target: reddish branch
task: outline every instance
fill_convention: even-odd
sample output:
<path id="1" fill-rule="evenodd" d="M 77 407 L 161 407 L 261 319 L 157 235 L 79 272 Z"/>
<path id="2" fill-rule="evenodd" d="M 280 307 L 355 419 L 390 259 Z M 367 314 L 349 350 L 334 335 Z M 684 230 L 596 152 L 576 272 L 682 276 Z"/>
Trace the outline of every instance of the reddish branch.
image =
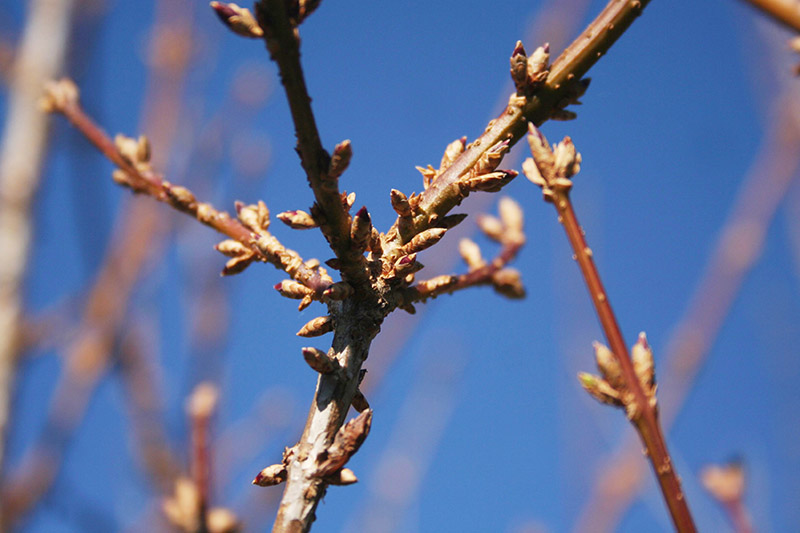
<path id="1" fill-rule="evenodd" d="M 557 211 L 559 221 L 563 226 L 579 266 L 596 312 L 617 365 L 605 358 L 603 348 L 597 347 L 599 368 L 608 382 L 586 375 L 582 379 L 585 388 L 598 399 L 624 407 L 628 417 L 634 425 L 645 447 L 676 529 L 683 533 L 696 531 L 678 476 L 674 469 L 659 422 L 652 376 L 652 359 L 646 363 L 650 368 L 639 368 L 631 357 L 593 258 L 593 254 L 586 241 L 584 232 L 577 219 L 569 194 L 572 185 L 571 177 L 579 171 L 580 157 L 570 139 L 566 138 L 552 149 L 538 130 L 531 124 L 529 139 L 534 160 L 528 160 L 522 165 L 528 178 L 543 189 L 545 199 L 553 204 Z M 648 350 L 646 343 L 640 340 L 641 349 Z"/>

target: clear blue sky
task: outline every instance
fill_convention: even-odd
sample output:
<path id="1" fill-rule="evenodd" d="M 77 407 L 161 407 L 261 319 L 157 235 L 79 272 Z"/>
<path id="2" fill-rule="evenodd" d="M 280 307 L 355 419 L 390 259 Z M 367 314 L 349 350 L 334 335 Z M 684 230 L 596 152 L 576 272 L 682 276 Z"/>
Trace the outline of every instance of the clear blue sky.
<path id="1" fill-rule="evenodd" d="M 528 242 L 515 265 L 523 274 L 529 297 L 509 302 L 485 287 L 441 298 L 420 309 L 420 320 L 399 325 L 390 316 L 365 368 L 397 349 L 401 355 L 369 400 L 375 410 L 372 434 L 350 465 L 362 482 L 347 488 L 332 487 L 319 509 L 315 532 L 367 531 L 365 509 L 377 509 L 401 532 L 473 532 L 571 531 L 601 465 L 632 430 L 621 413 L 595 403 L 578 387 L 576 372 L 593 369 L 591 341 L 602 338 L 555 214 L 529 182 L 519 178 L 505 190 L 525 208 Z M 584 156 L 582 168 L 572 196 L 628 342 L 646 330 L 659 365 L 675 326 L 682 317 L 763 138 L 777 92 L 793 63 L 783 33 L 734 0 L 655 2 L 590 74 L 593 80 L 573 123 L 547 123 L 543 131 L 553 141 L 569 133 Z M 508 58 L 518 38 L 532 51 L 541 39 L 527 36 L 541 2 L 325 2 L 301 29 L 304 67 L 325 146 L 351 138 L 355 157 L 340 186 L 357 194 L 357 206 L 366 205 L 380 230 L 392 224 L 389 190 L 417 191 L 423 185 L 414 165 L 437 164 L 446 145 L 460 136 L 475 138 L 508 95 Z M 164 367 L 160 381 L 169 433 L 176 451 L 188 449 L 183 400 L 197 379 L 214 378 L 222 388 L 218 436 L 261 406 L 269 423 L 251 429 L 266 444 L 253 450 L 233 444 L 243 455 L 216 489 L 217 503 L 238 506 L 259 489 L 248 484 L 259 468 L 278 461 L 283 446 L 293 444 L 304 420 L 316 377 L 300 358 L 300 346 L 327 348 L 327 337 L 312 342 L 293 336 L 303 323 L 323 312 L 318 303 L 301 313 L 271 288 L 285 276 L 262 264 L 221 283 L 215 276 L 225 259 L 211 250 L 218 237 L 175 217 L 174 243 L 138 286 L 128 323 L 146 320 L 158 334 L 152 348 Z M 740 456 L 749 474 L 748 506 L 760 532 L 800 530 L 800 387 L 800 320 L 798 220 L 800 189 L 790 188 L 769 229 L 757 262 L 746 278 L 668 440 L 701 531 L 729 531 L 725 518 L 697 481 L 702 466 Z M 185 86 L 181 124 L 166 172 L 174 183 L 192 183 L 218 207 L 230 209 L 234 200 L 264 200 L 273 212 L 308 208 L 312 200 L 297 159 L 286 104 L 262 43 L 234 37 L 199 0 L 193 13 L 197 54 Z M 127 193 L 110 183 L 111 165 L 91 151 L 72 129 L 57 119 L 37 211 L 36 243 L 27 288 L 27 304 L 33 313 L 78 296 L 92 283 Z M 138 470 L 122 386 L 114 372 L 98 389 L 53 491 L 24 529 L 31 532 L 83 532 L 87 512 L 103 511 L 95 530 L 124 530 L 139 523 L 151 502 L 147 480 Z M 146 76 L 143 47 L 153 18 L 153 2 L 109 2 L 103 24 L 79 23 L 71 74 L 84 83 L 88 108 L 110 133 L 138 134 Z M 11 465 L 38 433 L 60 363 L 56 348 L 22 365 L 11 446 Z M 193 346 L 186 312 L 204 279 L 226 289 L 230 326 L 220 347 Z M 650 476 L 645 490 L 620 524 L 620 532 L 669 531 L 669 521 Z M 231 78 L 263 71 L 271 91 L 265 103 L 247 107 L 231 97 Z M 292 231 L 275 221 L 275 235 L 305 257 L 330 258 L 318 233 Z M 455 258 L 456 236 L 449 236 L 449 252 L 421 259 L 432 275 L 465 269 Z M 12 40 L 22 26 L 23 1 L 0 6 L 0 32 Z M 495 197 L 468 201 L 466 211 L 496 210 Z M 252 160 L 265 179 L 253 178 L 231 156 Z M 497 249 L 484 238 L 476 237 L 488 257 Z M 267 531 L 270 518 L 245 530 Z M 263 173 L 256 163 L 268 151 L 269 163 Z M 586 16 L 597 14 L 603 3 L 592 2 Z M 471 216 L 462 235 L 475 231 Z M 519 167 L 519 154 L 504 166 Z M 401 342 L 400 327 L 413 334 Z"/>

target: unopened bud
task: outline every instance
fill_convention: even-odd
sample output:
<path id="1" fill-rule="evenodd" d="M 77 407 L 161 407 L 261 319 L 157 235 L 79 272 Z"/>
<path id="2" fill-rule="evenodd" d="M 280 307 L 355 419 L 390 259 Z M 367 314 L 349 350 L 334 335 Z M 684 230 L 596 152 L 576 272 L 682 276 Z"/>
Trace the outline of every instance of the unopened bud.
<path id="1" fill-rule="evenodd" d="M 464 237 L 459 243 L 459 250 L 460 254 L 470 269 L 478 268 L 485 265 L 485 261 L 481 254 L 480 248 L 473 240 Z"/>
<path id="2" fill-rule="evenodd" d="M 454 141 L 447 146 L 443 155 L 438 172 L 440 173 L 446 170 L 465 149 L 466 143 L 466 137 L 462 137 Z"/>
<path id="3" fill-rule="evenodd" d="M 441 275 L 428 280 L 420 281 L 416 286 L 421 293 L 429 293 L 445 289 L 455 284 L 458 280 L 457 276 L 449 275 Z"/>
<path id="4" fill-rule="evenodd" d="M 580 169 L 581 155 L 576 150 L 574 144 L 569 137 L 565 137 L 562 142 L 557 144 L 554 148 L 553 152 L 554 156 L 554 170 L 559 177 L 569 178 L 578 173 Z"/>
<path id="5" fill-rule="evenodd" d="M 436 244 L 444 235 L 448 231 L 444 228 L 431 228 L 421 232 L 415 236 L 406 244 L 402 248 L 404 253 L 411 254 L 420 252 Z"/>
<path id="6" fill-rule="evenodd" d="M 641 332 L 636 343 L 632 347 L 631 353 L 634 370 L 646 394 L 651 398 L 655 393 L 655 373 L 653 353 L 647 341 L 645 333 Z"/>
<path id="7" fill-rule="evenodd" d="M 44 94 L 39 103 L 42 110 L 46 112 L 62 112 L 66 107 L 77 104 L 79 99 L 79 90 L 73 81 L 66 78 L 59 80 L 46 82 L 44 88 Z"/>
<path id="8" fill-rule="evenodd" d="M 269 228 L 269 211 L 263 201 L 259 201 L 258 204 L 246 205 L 239 203 L 236 204 L 239 219 L 243 224 L 256 233 L 261 233 Z"/>
<path id="9" fill-rule="evenodd" d="M 522 234 L 523 230 L 524 222 L 523 212 L 518 203 L 509 197 L 504 197 L 500 200 L 498 208 L 501 220 L 505 228 L 506 232 L 514 234 Z"/>
<path id="10" fill-rule="evenodd" d="M 307 323 L 297 332 L 296 336 L 307 337 L 317 337 L 333 331 L 333 319 L 329 316 L 322 316 L 313 319 Z"/>
<path id="11" fill-rule="evenodd" d="M 614 388 L 618 390 L 622 387 L 624 381 L 621 367 L 617 358 L 609 348 L 600 342 L 594 342 L 593 345 L 595 352 L 596 365 L 604 379 Z"/>
<path id="12" fill-rule="evenodd" d="M 252 483 L 255 485 L 264 486 L 273 486 L 286 481 L 287 475 L 287 471 L 285 465 L 281 464 L 274 464 L 263 469 L 257 474 Z"/>
<path id="13" fill-rule="evenodd" d="M 492 274 L 492 285 L 495 291 L 502 295 L 512 299 L 520 299 L 525 297 L 526 292 L 521 280 L 521 276 L 518 270 L 511 268 L 504 268 Z"/>
<path id="14" fill-rule="evenodd" d="M 412 214 L 408 199 L 404 193 L 396 189 L 392 189 L 390 193 L 391 205 L 400 217 L 411 217 Z"/>
<path id="15" fill-rule="evenodd" d="M 293 299 L 300 299 L 313 294 L 313 290 L 298 282 L 293 280 L 284 280 L 274 286 L 275 289 L 278 290 L 281 295 Z"/>
<path id="16" fill-rule="evenodd" d="M 366 207 L 362 207 L 353 218 L 351 229 L 351 233 L 352 245 L 355 250 L 362 251 L 366 249 L 368 240 L 371 235 L 372 229 L 371 220 Z"/>
<path id="17" fill-rule="evenodd" d="M 236 257 L 251 251 L 247 247 L 237 240 L 227 239 L 215 245 L 215 249 L 224 255 L 231 257 Z"/>
<path id="18" fill-rule="evenodd" d="M 182 206 L 188 206 L 196 201 L 195 197 L 189 189 L 181 186 L 171 186 L 166 189 L 166 191 L 173 203 Z"/>
<path id="19" fill-rule="evenodd" d="M 618 392 L 605 381 L 591 374 L 580 372 L 578 377 L 584 389 L 599 402 L 613 405 L 621 408 L 623 405 Z"/>
<path id="20" fill-rule="evenodd" d="M 336 485 L 341 486 L 355 484 L 358 480 L 353 471 L 347 468 L 343 468 L 338 471 L 326 477 L 325 480 L 328 484 L 332 485 Z"/>
<path id="21" fill-rule="evenodd" d="M 313 347 L 303 347 L 302 352 L 305 360 L 310 367 L 321 374 L 329 374 L 340 368 L 337 360 L 326 353 Z"/>
<path id="22" fill-rule="evenodd" d="M 544 81 L 548 77 L 549 57 L 549 44 L 546 43 L 542 46 L 538 47 L 534 52 L 527 60 L 527 75 L 529 82 L 535 85 Z"/>
<path id="23" fill-rule="evenodd" d="M 416 261 L 416 254 L 410 254 L 400 258 L 394 265 L 394 272 L 397 277 L 403 277 L 423 269 L 423 265 Z"/>
<path id="24" fill-rule="evenodd" d="M 333 284 L 329 287 L 323 292 L 323 296 L 331 300 L 343 300 L 349 297 L 353 294 L 353 287 L 349 284 L 345 282 L 338 282 Z"/>
<path id="25" fill-rule="evenodd" d="M 251 253 L 249 254 L 244 254 L 231 258 L 225 265 L 221 273 L 224 276 L 234 275 L 242 272 L 255 260 L 255 255 Z"/>
<path id="26" fill-rule="evenodd" d="M 370 407 L 368 401 L 360 390 L 357 390 L 355 394 L 351 403 L 352 406 L 356 411 L 361 412 L 368 410 Z"/>
<path id="27" fill-rule="evenodd" d="M 216 1 L 211 1 L 210 5 L 221 21 L 235 33 L 241 36 L 251 38 L 259 38 L 263 36 L 263 31 L 254 16 L 248 9 L 240 7 L 234 3 L 224 3 Z"/>
<path id="28" fill-rule="evenodd" d="M 350 140 L 346 140 L 341 143 L 337 144 L 334 150 L 329 166 L 327 177 L 331 179 L 337 179 L 348 168 L 352 155 L 352 149 Z"/>
<path id="29" fill-rule="evenodd" d="M 490 215 L 479 215 L 478 220 L 478 224 L 481 230 L 491 239 L 497 242 L 502 242 L 504 233 L 504 226 L 500 219 Z"/>
<path id="30" fill-rule="evenodd" d="M 319 225 L 311 215 L 301 210 L 294 210 L 280 213 L 276 217 L 293 229 L 310 229 L 315 228 Z"/>

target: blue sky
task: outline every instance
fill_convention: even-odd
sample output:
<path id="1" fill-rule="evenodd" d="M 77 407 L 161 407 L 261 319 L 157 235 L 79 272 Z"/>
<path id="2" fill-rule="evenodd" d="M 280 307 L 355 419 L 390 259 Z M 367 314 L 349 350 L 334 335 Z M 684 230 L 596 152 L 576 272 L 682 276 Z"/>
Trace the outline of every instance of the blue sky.
<path id="1" fill-rule="evenodd" d="M 552 208 L 529 182 L 519 178 L 504 190 L 525 208 L 528 242 L 514 266 L 522 272 L 529 297 L 509 302 L 484 287 L 440 298 L 421 308 L 417 321 L 391 316 L 365 367 L 369 370 L 392 352 L 400 354 L 369 399 L 375 411 L 372 434 L 350 465 L 362 482 L 347 488 L 332 487 L 319 509 L 315 531 L 367 531 L 368 509 L 378 509 L 398 531 L 571 531 L 599 470 L 632 429 L 619 412 L 594 403 L 579 387 L 575 373 L 593 368 L 591 342 L 602 336 Z M 572 196 L 628 343 L 646 330 L 660 369 L 676 324 L 683 316 L 772 119 L 779 88 L 797 83 L 786 79 L 793 63 L 782 32 L 736 1 L 655 2 L 590 73 L 593 81 L 574 122 L 545 124 L 542 131 L 553 141 L 570 134 L 584 158 Z M 393 219 L 388 190 L 416 191 L 423 185 L 414 165 L 437 164 L 445 145 L 463 135 L 474 139 L 509 95 L 508 58 L 518 38 L 531 50 L 541 41 L 528 30 L 543 5 L 538 2 L 326 2 L 301 28 L 304 66 L 324 145 L 351 139 L 355 156 L 340 185 L 368 207 L 377 227 L 386 230 Z M 197 379 L 215 379 L 223 392 L 216 430 L 221 439 L 256 410 L 265 427 L 249 427 L 262 445 L 242 448 L 242 457 L 217 477 L 216 502 L 237 507 L 272 490 L 248 485 L 257 470 L 278 460 L 283 446 L 295 443 L 316 379 L 299 354 L 309 342 L 293 333 L 324 310 L 316 304 L 301 313 L 271 288 L 284 277 L 268 266 L 255 265 L 236 278 L 216 278 L 225 260 L 211 249 L 218 236 L 171 216 L 170 245 L 138 285 L 125 324 L 144 323 L 153 331 L 152 352 L 162 365 L 160 381 L 171 443 L 185 458 L 188 441 L 183 402 Z M 668 439 L 700 530 L 729 531 L 724 516 L 698 483 L 702 466 L 741 457 L 750 476 L 747 503 L 759 531 L 794 531 L 800 527 L 799 367 L 798 221 L 800 190 L 790 186 L 770 225 L 757 261 L 747 274 Z M 165 171 L 172 183 L 188 183 L 219 207 L 231 209 L 234 200 L 264 200 L 273 212 L 307 208 L 312 200 L 293 149 L 294 140 L 286 104 L 263 45 L 228 34 L 203 2 L 189 2 L 196 49 L 181 98 L 181 121 Z M 93 281 L 114 230 L 117 213 L 131 198 L 108 179 L 112 168 L 60 120 L 56 120 L 37 208 L 37 228 L 26 299 L 33 314 L 80 297 Z M 152 502 L 148 480 L 139 472 L 119 373 L 112 371 L 98 388 L 52 492 L 26 524 L 24 531 L 68 532 L 85 530 L 81 509 L 102 514 L 88 518 L 98 529 L 137 530 Z M 79 22 L 69 74 L 81 80 L 87 107 L 110 133 L 139 134 L 147 74 L 143 59 L 154 10 L 151 2 L 108 2 L 103 23 Z M 39 431 L 61 361 L 58 349 L 49 349 L 22 364 L 10 453 L 12 466 Z M 206 283 L 223 288 L 228 320 L 223 343 L 198 348 L 190 329 L 198 289 Z M 643 492 L 620 522 L 618 531 L 669 531 L 669 521 L 650 476 Z M 320 234 L 290 230 L 275 222 L 275 236 L 306 257 L 330 258 Z M 430 275 L 464 270 L 455 253 L 455 234 L 421 259 Z M 0 31 L 14 39 L 22 24 L 23 2 L 0 6 Z M 231 96 L 234 78 L 266 97 L 248 105 Z M 495 211 L 497 198 L 486 195 L 464 203 L 467 212 Z M 602 3 L 592 2 L 576 28 L 601 9 Z M 263 517 L 246 531 L 267 530 L 272 518 Z M 487 239 L 477 236 L 487 257 L 497 250 Z M 476 232 L 473 216 L 463 223 L 462 236 Z M 519 168 L 521 152 L 508 157 L 504 167 Z M 255 177 L 231 157 L 252 161 Z"/>

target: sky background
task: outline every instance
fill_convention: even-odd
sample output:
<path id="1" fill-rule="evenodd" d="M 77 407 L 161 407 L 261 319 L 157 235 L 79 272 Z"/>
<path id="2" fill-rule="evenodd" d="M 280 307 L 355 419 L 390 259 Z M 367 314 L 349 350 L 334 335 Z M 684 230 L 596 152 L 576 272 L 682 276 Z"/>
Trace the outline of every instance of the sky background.
<path id="1" fill-rule="evenodd" d="M 416 317 L 389 316 L 366 364 L 367 397 L 375 411 L 370 438 L 349 464 L 361 481 L 352 487 L 332 487 L 318 509 L 314 531 L 443 531 L 558 532 L 575 530 L 596 477 L 611 455 L 634 432 L 621 412 L 596 403 L 581 390 L 575 373 L 594 370 L 592 342 L 603 338 L 556 214 L 529 182 L 518 178 L 503 191 L 524 206 L 528 241 L 514 265 L 521 271 L 529 295 L 522 301 L 508 301 L 487 288 L 472 289 L 419 306 Z M 552 142 L 570 134 L 584 158 L 571 195 L 628 343 L 644 329 L 654 350 L 658 372 L 669 365 L 664 356 L 745 182 L 766 136 L 772 122 L 792 109 L 776 106 L 781 89 L 797 90 L 785 33 L 736 0 L 655 2 L 590 73 L 592 83 L 574 122 L 548 122 L 542 130 Z M 342 2 L 326 0 L 301 28 L 303 63 L 323 142 L 328 149 L 350 138 L 355 156 L 340 185 L 367 206 L 378 229 L 386 230 L 394 219 L 388 190 L 419 191 L 423 183 L 414 165 L 438 164 L 446 144 L 463 135 L 474 140 L 510 94 L 508 57 L 520 38 L 530 52 L 548 36 L 531 35 L 531 26 L 546 2 Z M 232 507 L 247 520 L 245 531 L 268 531 L 272 502 L 282 489 L 250 486 L 260 468 L 278 461 L 283 447 L 295 444 L 317 379 L 300 357 L 301 346 L 327 348 L 330 336 L 308 341 L 293 333 L 324 310 L 318 303 L 302 312 L 271 288 L 286 276 L 261 263 L 232 278 L 217 278 L 225 259 L 211 249 L 220 237 L 171 213 L 163 218 L 169 243 L 139 281 L 125 320 L 149 331 L 148 349 L 161 368 L 158 381 L 170 443 L 186 464 L 189 437 L 183 402 L 197 381 L 210 378 L 221 387 L 221 405 L 215 421 L 217 467 L 214 502 Z M 790 185 L 667 440 L 700 531 L 730 531 L 725 516 L 697 481 L 704 465 L 741 458 L 748 474 L 747 504 L 759 532 L 800 531 L 800 357 L 800 238 L 800 188 Z M 230 211 L 234 200 L 264 200 L 273 212 L 308 208 L 312 197 L 298 163 L 287 105 L 262 42 L 237 38 L 221 25 L 204 1 L 177 4 L 192 27 L 193 53 L 180 98 L 180 122 L 164 168 L 167 178 Z M 31 316 L 66 308 L 66 331 L 20 366 L 8 463 L 14 467 L 40 432 L 61 366 L 64 343 L 118 227 L 117 216 L 132 198 L 109 180 L 112 167 L 62 120 L 56 117 L 36 210 L 36 233 L 25 297 Z M 52 491 L 21 529 L 28 532 L 147 531 L 158 505 L 139 464 L 120 374 L 113 367 L 95 392 Z M 156 12 L 152 1 L 86 3 L 78 13 L 68 74 L 79 79 L 86 108 L 107 131 L 153 135 L 142 126 L 148 72 L 146 49 Z M 617 526 L 618 532 L 670 531 L 670 521 L 648 467 L 644 488 Z M 455 253 L 458 237 L 476 233 L 473 216 L 422 258 L 427 276 L 466 270 Z M 199 292 L 222 289 L 212 323 L 223 324 L 223 340 L 205 345 L 193 331 Z M 331 256 L 318 232 L 296 232 L 274 221 L 274 235 L 305 258 Z M 0 37 L 14 43 L 22 27 L 25 1 L 0 4 Z M 602 7 L 602 2 L 574 2 L 576 12 L 563 19 L 571 39 Z M 496 196 L 483 194 L 465 201 L 464 212 L 496 212 Z M 524 153 L 515 150 L 501 167 L 518 169 Z M 486 258 L 497 252 L 496 245 L 476 235 Z M 670 384 L 661 382 L 659 398 L 670 397 Z M 538 33 L 559 31 L 551 22 Z M 554 56 L 565 46 L 553 39 Z"/>

